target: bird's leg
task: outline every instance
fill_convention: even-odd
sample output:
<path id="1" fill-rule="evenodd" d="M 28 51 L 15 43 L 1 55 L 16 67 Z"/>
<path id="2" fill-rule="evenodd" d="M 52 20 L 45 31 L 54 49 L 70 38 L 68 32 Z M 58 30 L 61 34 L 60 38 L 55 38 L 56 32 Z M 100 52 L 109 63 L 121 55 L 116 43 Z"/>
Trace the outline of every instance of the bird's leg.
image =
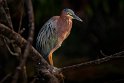
<path id="1" fill-rule="evenodd" d="M 52 53 L 50 53 L 48 57 L 49 62 L 52 66 L 53 64 Z"/>

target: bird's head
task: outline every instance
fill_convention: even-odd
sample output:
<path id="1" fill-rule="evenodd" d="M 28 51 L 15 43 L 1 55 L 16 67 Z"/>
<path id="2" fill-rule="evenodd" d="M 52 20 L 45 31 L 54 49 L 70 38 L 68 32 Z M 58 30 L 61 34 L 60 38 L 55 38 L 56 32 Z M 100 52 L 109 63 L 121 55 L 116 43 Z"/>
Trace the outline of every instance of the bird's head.
<path id="1" fill-rule="evenodd" d="M 67 9 L 63 9 L 62 14 L 63 14 L 72 19 L 75 19 L 82 22 L 82 20 L 76 15 L 75 14 L 71 9 L 65 8 Z"/>

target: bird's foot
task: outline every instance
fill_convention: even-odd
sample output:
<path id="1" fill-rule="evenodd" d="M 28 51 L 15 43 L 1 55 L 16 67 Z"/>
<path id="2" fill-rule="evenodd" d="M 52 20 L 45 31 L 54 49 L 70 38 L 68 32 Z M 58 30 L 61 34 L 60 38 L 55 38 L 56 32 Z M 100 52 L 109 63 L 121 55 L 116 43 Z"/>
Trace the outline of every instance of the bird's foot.
<path id="1" fill-rule="evenodd" d="M 52 67 L 50 67 L 50 71 L 53 73 L 59 73 L 60 71 L 60 69 L 56 67 L 53 66 L 53 65 L 49 65 Z"/>
<path id="2" fill-rule="evenodd" d="M 62 70 L 58 68 L 53 66 L 54 65 L 49 65 L 51 66 L 49 70 L 49 71 L 57 77 L 61 82 L 62 83 L 64 83 L 64 77 L 61 71 Z"/>

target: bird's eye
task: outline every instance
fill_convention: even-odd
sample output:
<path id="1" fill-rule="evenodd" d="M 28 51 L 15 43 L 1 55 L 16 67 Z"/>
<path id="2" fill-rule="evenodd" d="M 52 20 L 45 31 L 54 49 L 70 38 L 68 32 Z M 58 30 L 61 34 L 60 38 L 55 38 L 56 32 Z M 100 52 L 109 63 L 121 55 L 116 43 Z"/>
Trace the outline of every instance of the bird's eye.
<path id="1" fill-rule="evenodd" d="M 72 15 L 69 11 L 67 14 L 71 16 L 72 16 Z"/>

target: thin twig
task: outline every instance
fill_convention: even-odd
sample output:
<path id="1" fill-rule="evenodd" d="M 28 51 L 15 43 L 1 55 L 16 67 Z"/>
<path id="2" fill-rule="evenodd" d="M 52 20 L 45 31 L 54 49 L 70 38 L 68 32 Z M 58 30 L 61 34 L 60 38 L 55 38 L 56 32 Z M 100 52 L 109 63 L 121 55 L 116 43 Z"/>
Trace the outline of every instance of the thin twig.
<path id="1" fill-rule="evenodd" d="M 24 66 L 22 70 L 22 72 L 23 78 L 22 76 L 23 80 L 22 78 L 22 83 L 27 83 L 27 75 L 26 66 Z"/>
<path id="2" fill-rule="evenodd" d="M 7 74 L 0 82 L 0 83 L 4 83 L 4 82 L 7 78 L 11 76 L 11 73 Z"/>
<path id="3" fill-rule="evenodd" d="M 20 19 L 18 31 L 19 34 L 21 30 L 22 20 L 23 14 L 21 12 Z"/>
<path id="4" fill-rule="evenodd" d="M 6 46 L 11 55 L 18 56 L 19 56 L 18 53 L 16 53 L 12 52 L 10 48 L 7 43 L 7 41 L 4 36 L 4 39 L 3 39 Z"/>
<path id="5" fill-rule="evenodd" d="M 22 33 L 21 27 L 22 23 L 22 19 L 24 10 L 23 9 L 20 15 L 20 19 L 18 31 L 19 34 Z M 24 0 L 22 0 L 21 5 L 22 3 L 22 7 L 24 7 Z M 24 31 L 24 28 L 23 29 Z"/>
<path id="6" fill-rule="evenodd" d="M 120 83 L 124 82 L 124 78 L 116 80 L 112 80 L 108 82 L 105 83 Z"/>
<path id="7" fill-rule="evenodd" d="M 2 15 L 6 18 L 4 20 L 6 21 L 7 25 L 11 28 L 10 24 L 9 23 L 8 17 L 4 8 L 2 7 L 4 6 L 0 6 L 1 11 Z"/>
<path id="8" fill-rule="evenodd" d="M 14 30 L 13 27 L 11 18 L 9 10 L 7 3 L 7 1 L 5 0 L 3 0 L 4 4 L 4 6 L 3 4 L 6 14 L 6 18 L 8 22 L 11 29 Z"/>
<path id="9" fill-rule="evenodd" d="M 103 54 L 101 55 L 105 57 L 106 56 L 108 55 L 104 54 L 102 50 L 100 50 L 100 53 Z"/>
<path id="10" fill-rule="evenodd" d="M 59 71 L 62 72 L 66 70 L 72 69 L 75 68 L 79 68 L 86 65 L 93 64 L 98 64 L 109 61 L 110 60 L 116 58 L 124 58 L 124 51 L 121 51 L 121 52 L 113 54 L 114 55 L 107 56 L 103 58 L 98 59 L 91 61 L 85 62 L 78 64 L 74 65 L 61 68 L 60 69 Z"/>
<path id="11" fill-rule="evenodd" d="M 17 68 L 16 67 L 16 71 L 14 72 L 16 72 L 13 77 L 12 83 L 17 83 L 18 78 L 19 74 L 19 73 L 21 69 Z"/>

